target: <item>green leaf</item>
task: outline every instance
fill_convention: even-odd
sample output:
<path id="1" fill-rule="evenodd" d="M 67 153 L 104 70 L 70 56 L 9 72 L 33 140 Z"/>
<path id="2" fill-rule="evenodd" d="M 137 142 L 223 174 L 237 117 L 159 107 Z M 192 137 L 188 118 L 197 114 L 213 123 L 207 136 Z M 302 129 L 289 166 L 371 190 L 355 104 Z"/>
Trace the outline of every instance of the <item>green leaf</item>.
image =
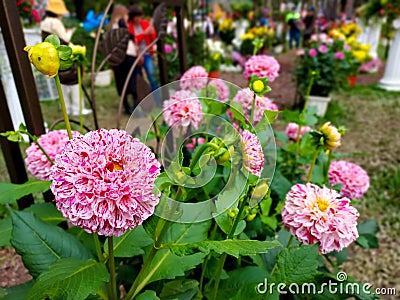
<path id="1" fill-rule="evenodd" d="M 56 48 L 60 46 L 60 40 L 58 36 L 54 34 L 50 34 L 52 35 L 48 35 L 45 39 L 44 42 L 48 42 L 54 45 Z"/>
<path id="2" fill-rule="evenodd" d="M 73 258 L 65 258 L 57 261 L 45 272 L 40 275 L 28 295 L 27 300 L 32 299 L 30 300 L 42 299 L 48 297 L 55 300 L 59 299 L 62 300 L 85 299 L 91 294 L 95 294 L 100 288 L 103 282 L 109 281 L 109 274 L 104 264 L 99 263 L 94 260 L 84 260 Z"/>
<path id="3" fill-rule="evenodd" d="M 207 254 L 213 251 L 220 254 L 226 253 L 237 258 L 240 256 L 255 255 L 261 253 L 265 253 L 269 250 L 276 247 L 283 246 L 277 241 L 268 241 L 246 240 L 237 240 L 227 239 L 229 240 L 215 241 L 206 241 L 194 243 L 190 243 L 174 244 L 169 245 L 172 252 L 178 255 L 185 255 L 194 253 L 198 251 L 203 252 Z"/>
<path id="4" fill-rule="evenodd" d="M 0 287 L 0 299 L 5 300 L 9 300 L 26 299 L 26 297 L 28 293 L 34 284 L 34 279 L 19 285 L 8 288 L 3 290 Z"/>
<path id="5" fill-rule="evenodd" d="M 267 119 L 269 124 L 271 124 L 276 120 L 276 116 L 282 111 L 277 111 L 265 110 L 264 113 L 265 118 Z"/>
<path id="6" fill-rule="evenodd" d="M 10 246 L 11 235 L 12 227 L 12 221 L 10 216 L 8 216 L 5 218 L 0 220 L 0 247 Z"/>
<path id="7" fill-rule="evenodd" d="M 50 189 L 50 181 L 45 181 L 32 179 L 22 184 L 16 184 L 5 182 L 0 182 L 0 204 L 12 203 L 17 200 L 27 195 L 34 193 L 42 193 Z"/>
<path id="8" fill-rule="evenodd" d="M 114 237 L 114 257 L 131 257 L 144 254 L 143 248 L 153 243 L 153 241 L 147 234 L 142 226 L 138 226 L 132 230 L 127 231 L 126 233 L 118 237 Z M 104 249 L 107 254 L 108 252 L 108 242 L 104 242 Z"/>
<path id="9" fill-rule="evenodd" d="M 303 245 L 299 247 L 295 247 L 288 249 L 286 248 L 279 253 L 278 257 L 277 266 L 277 270 L 273 276 L 272 281 L 276 283 L 284 283 L 288 285 L 292 283 L 302 284 L 303 283 L 313 282 L 314 276 L 318 274 L 317 267 L 318 269 L 318 244 L 312 245 Z"/>
<path id="10" fill-rule="evenodd" d="M 134 298 L 137 300 L 158 300 L 161 298 L 157 297 L 157 296 L 155 291 L 151 290 L 148 290 L 140 294 L 136 297 Z"/>
<path id="11" fill-rule="evenodd" d="M 280 200 L 283 201 L 285 198 L 287 193 L 288 193 L 292 186 L 292 184 L 286 177 L 281 174 L 279 170 L 278 169 L 275 173 L 270 186 L 271 190 L 272 190 L 278 195 Z"/>
<path id="12" fill-rule="evenodd" d="M 62 216 L 62 214 L 56 207 L 53 203 L 38 203 L 40 204 L 35 204 L 23 210 L 26 212 L 32 212 L 36 215 L 35 216 L 39 218 L 43 221 L 50 224 L 56 225 L 62 222 L 68 220 Z"/>
<path id="13" fill-rule="evenodd" d="M 316 124 L 318 122 L 318 118 L 316 115 L 317 111 L 317 107 L 313 106 L 306 109 L 306 111 L 304 115 L 304 122 L 302 125 L 312 126 Z"/>
<path id="14" fill-rule="evenodd" d="M 11 215 L 13 225 L 11 242 L 17 253 L 21 255 L 25 266 L 33 277 L 37 277 L 41 273 L 47 270 L 50 265 L 61 258 L 69 257 L 85 259 L 91 258 L 89 251 L 73 236 L 67 233 L 59 227 L 45 223 L 38 218 L 31 212 L 20 212 L 12 210 Z"/>
<path id="15" fill-rule="evenodd" d="M 199 283 L 197 280 L 191 279 L 177 279 L 179 280 L 175 280 L 165 283 L 162 290 L 160 294 L 160 298 L 161 296 L 164 300 L 167 296 L 168 297 L 172 299 L 193 299 L 193 295 L 194 297 L 199 291 Z"/>
<path id="16" fill-rule="evenodd" d="M 59 55 L 60 60 L 66 61 L 70 59 L 72 54 L 72 50 L 71 47 L 64 45 L 59 45 L 61 46 L 57 47 L 58 57 Z"/>
<path id="17" fill-rule="evenodd" d="M 240 268 L 230 272 L 228 272 L 229 278 L 221 281 L 219 286 L 217 299 L 228 299 L 232 300 L 253 299 L 264 299 L 263 295 L 257 294 L 256 288 L 259 284 L 264 282 L 266 275 L 265 271 L 258 267 L 252 266 L 247 266 L 249 267 Z"/>
<path id="18" fill-rule="evenodd" d="M 60 65 L 59 70 L 62 71 L 67 70 L 71 68 L 73 64 L 73 61 L 71 60 L 66 61 L 60 60 Z"/>
<path id="19" fill-rule="evenodd" d="M 366 249 L 373 248 L 379 248 L 379 244 L 378 239 L 376 235 L 379 230 L 378 224 L 377 224 L 375 220 L 367 220 L 357 226 L 359 236 L 356 241 L 359 245 Z"/>
<path id="20" fill-rule="evenodd" d="M 232 101 L 229 102 L 230 108 L 230 110 L 236 120 L 237 120 L 241 123 L 245 123 L 245 119 L 242 105 L 240 103 Z"/>

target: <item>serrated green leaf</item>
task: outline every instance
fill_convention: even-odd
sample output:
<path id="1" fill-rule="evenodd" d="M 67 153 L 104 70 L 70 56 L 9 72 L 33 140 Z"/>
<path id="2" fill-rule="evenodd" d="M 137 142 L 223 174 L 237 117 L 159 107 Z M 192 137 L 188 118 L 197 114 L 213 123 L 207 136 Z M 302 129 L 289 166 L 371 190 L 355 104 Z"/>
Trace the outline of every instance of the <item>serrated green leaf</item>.
<path id="1" fill-rule="evenodd" d="M 124 235 L 118 237 L 114 237 L 114 257 L 131 257 L 144 254 L 143 248 L 153 243 L 153 241 L 147 234 L 142 226 L 138 226 L 132 230 L 128 230 Z M 104 249 L 107 254 L 108 252 L 108 242 L 104 242 Z"/>
<path id="2" fill-rule="evenodd" d="M 60 40 L 58 36 L 54 34 L 52 34 L 48 35 L 45 39 L 44 42 L 48 42 L 50 43 L 57 48 L 58 47 L 60 46 Z"/>
<path id="3" fill-rule="evenodd" d="M 70 59 L 72 54 L 72 50 L 71 47 L 64 45 L 59 45 L 61 46 L 57 47 L 58 57 L 59 55 L 60 60 L 66 61 Z"/>
<path id="4" fill-rule="evenodd" d="M 70 257 L 82 259 L 92 258 L 90 252 L 73 236 L 69 234 L 57 226 L 51 225 L 42 221 L 31 212 L 16 211 L 12 210 L 11 215 L 13 225 L 11 242 L 17 253 L 21 255 L 25 266 L 33 277 L 36 277 L 43 272 L 47 270 L 50 265 L 61 258 Z"/>
<path id="5" fill-rule="evenodd" d="M 268 121 L 269 124 L 271 124 L 276 120 L 276 116 L 282 111 L 277 111 L 265 110 L 264 113 L 264 115 Z"/>
<path id="6" fill-rule="evenodd" d="M 265 253 L 269 250 L 276 247 L 283 246 L 277 241 L 267 241 L 247 240 L 227 239 L 229 240 L 215 241 L 206 241 L 194 243 L 190 243 L 174 244 L 169 245 L 172 252 L 178 255 L 183 255 L 192 254 L 199 251 L 203 252 L 207 254 L 213 251 L 219 254 L 226 253 L 237 258 L 240 256 L 257 255 L 255 254 Z"/>
<path id="7" fill-rule="evenodd" d="M 40 204 L 35 204 L 28 207 L 28 208 L 24 209 L 25 212 L 32 212 L 36 215 L 35 216 L 39 218 L 43 221 L 50 224 L 56 225 L 62 222 L 68 220 L 62 216 L 62 214 L 56 207 L 53 203 L 38 203 Z"/>
<path id="8" fill-rule="evenodd" d="M 65 258 L 59 260 L 52 264 L 48 270 L 40 275 L 28 295 L 27 300 L 33 300 L 42 299 L 48 297 L 55 300 L 64 300 L 85 299 L 91 294 L 95 294 L 100 288 L 103 283 L 109 280 L 109 275 L 107 269 L 104 264 L 99 263 L 94 260 L 84 260 L 73 258 Z"/>
<path id="9" fill-rule="evenodd" d="M 17 200 L 27 195 L 34 193 L 42 193 L 50 189 L 50 181 L 45 181 L 32 179 L 22 184 L 16 184 L 5 182 L 0 182 L 0 204 L 12 203 Z"/>
<path id="10" fill-rule="evenodd" d="M 157 297 L 157 296 L 155 291 L 151 290 L 148 290 L 140 294 L 136 297 L 134 298 L 137 300 L 158 300 L 161 298 Z"/>
<path id="11" fill-rule="evenodd" d="M 318 244 L 312 245 L 303 245 L 299 247 L 293 247 L 289 249 L 286 248 L 280 252 L 278 256 L 277 265 L 277 270 L 273 276 L 272 281 L 276 283 L 284 283 L 288 285 L 292 283 L 303 284 L 301 283 L 313 282 L 314 276 L 318 274 L 317 267 L 318 269 Z"/>
<path id="12" fill-rule="evenodd" d="M 240 103 L 232 101 L 229 102 L 230 108 L 230 110 L 236 120 L 237 120 L 241 123 L 245 123 L 245 119 L 242 105 Z"/>

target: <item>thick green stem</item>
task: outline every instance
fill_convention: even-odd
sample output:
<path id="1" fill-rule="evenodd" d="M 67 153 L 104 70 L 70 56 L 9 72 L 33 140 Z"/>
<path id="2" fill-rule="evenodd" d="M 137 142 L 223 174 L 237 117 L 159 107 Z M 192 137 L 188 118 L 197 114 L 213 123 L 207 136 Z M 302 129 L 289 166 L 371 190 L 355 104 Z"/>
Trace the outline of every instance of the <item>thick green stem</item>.
<path id="1" fill-rule="evenodd" d="M 310 167 L 307 177 L 306 183 L 307 181 L 307 183 L 311 181 L 313 170 L 317 159 L 320 151 L 320 150 L 319 146 L 315 151 Z"/>
<path id="2" fill-rule="evenodd" d="M 201 276 L 199 282 L 199 288 L 202 293 L 203 291 L 203 286 L 204 278 L 206 271 L 208 262 L 211 256 L 211 253 L 209 253 L 206 257 L 202 265 L 202 271 Z M 210 235 L 210 240 L 214 240 L 216 232 L 217 232 L 218 225 L 215 221 L 213 229 Z"/>
<path id="3" fill-rule="evenodd" d="M 323 182 L 327 185 L 329 185 L 329 168 L 331 163 L 332 157 L 332 151 L 330 150 L 328 150 L 328 160 L 325 172 L 325 182 Z"/>
<path id="4" fill-rule="evenodd" d="M 227 256 L 226 252 L 225 254 L 222 254 L 218 264 L 215 278 L 215 282 L 213 290 L 211 295 L 211 299 L 215 300 L 217 297 L 218 290 L 220 279 Z M 246 205 L 246 201 L 243 197 L 240 201 L 238 214 L 237 214 L 233 224 L 227 236 L 227 239 L 232 239 L 235 233 L 238 224 L 241 220 L 242 218 L 242 214 Z"/>
<path id="5" fill-rule="evenodd" d="M 307 107 L 309 99 L 309 98 L 314 81 L 315 77 L 315 72 L 314 70 L 311 74 L 311 76 L 309 84 L 306 91 L 304 107 L 303 108 L 300 116 L 300 120 L 303 122 L 304 121 L 304 117 Z"/>
<path id="6" fill-rule="evenodd" d="M 82 113 L 83 108 L 82 89 L 82 84 L 81 71 L 81 67 L 79 63 L 77 65 L 77 70 L 79 93 L 79 112 L 80 128 L 80 132 L 84 131 L 83 130 L 83 111 Z"/>
<path id="7" fill-rule="evenodd" d="M 58 73 L 55 78 L 56 85 L 59 96 L 60 103 L 64 119 L 65 124 L 69 139 L 72 139 L 72 133 L 70 124 L 68 116 L 64 99 L 61 87 L 60 79 Z"/>
<path id="8" fill-rule="evenodd" d="M 104 262 L 104 256 L 103 256 L 100 243 L 97 233 L 94 233 L 93 235 L 96 251 L 98 258 L 99 262 L 102 263 Z"/>
<path id="9" fill-rule="evenodd" d="M 111 291 L 110 298 L 112 300 L 116 300 L 117 298 L 116 276 L 115 268 L 114 251 L 113 240 L 113 236 L 110 236 L 108 239 L 108 245 L 109 259 L 108 261 L 110 276 Z"/>

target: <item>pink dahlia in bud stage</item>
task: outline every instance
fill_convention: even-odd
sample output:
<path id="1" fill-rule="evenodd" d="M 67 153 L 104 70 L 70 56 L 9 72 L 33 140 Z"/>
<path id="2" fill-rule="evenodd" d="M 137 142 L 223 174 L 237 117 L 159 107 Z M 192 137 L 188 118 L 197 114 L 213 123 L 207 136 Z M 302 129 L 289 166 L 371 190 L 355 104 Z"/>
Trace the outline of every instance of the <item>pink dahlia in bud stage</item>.
<path id="1" fill-rule="evenodd" d="M 316 57 L 318 53 L 316 49 L 312 48 L 311 47 L 308 51 L 309 56 L 314 57 Z"/>
<path id="2" fill-rule="evenodd" d="M 335 58 L 339 60 L 343 60 L 345 57 L 344 53 L 340 51 L 335 53 Z"/>
<path id="3" fill-rule="evenodd" d="M 280 66 L 278 62 L 274 57 L 266 55 L 256 55 L 249 58 L 246 62 L 244 68 L 244 75 L 246 79 L 250 79 L 250 77 L 254 74 L 260 78 L 267 77 L 269 82 L 272 82 L 279 76 Z"/>
<path id="4" fill-rule="evenodd" d="M 297 141 L 297 137 L 299 126 L 297 123 L 294 123 L 290 122 L 287 126 L 285 132 L 289 139 L 293 141 Z M 302 126 L 300 130 L 300 140 L 304 134 L 312 130 L 311 127 L 307 126 Z"/>
<path id="5" fill-rule="evenodd" d="M 279 109 L 277 105 L 267 97 L 262 97 L 256 96 L 255 107 L 253 119 L 253 125 L 256 125 L 262 118 L 265 110 L 278 111 Z M 250 88 L 246 88 L 237 92 L 237 93 L 233 99 L 233 101 L 237 102 L 241 104 L 243 109 L 244 116 L 248 121 L 250 118 L 252 108 L 252 104 L 254 96 L 254 92 L 249 89 Z"/>
<path id="6" fill-rule="evenodd" d="M 177 92 L 168 100 L 164 101 L 163 106 L 163 116 L 165 121 L 168 126 L 178 126 L 187 127 L 191 124 L 197 130 L 199 122 L 203 119 L 202 109 L 200 102 L 196 94 L 186 90 L 182 90 Z"/>
<path id="7" fill-rule="evenodd" d="M 370 182 L 369 176 L 366 171 L 359 166 L 353 163 L 341 160 L 339 161 L 333 161 L 330 165 L 328 174 L 331 185 L 342 184 L 342 186 L 340 194 L 344 197 L 346 197 L 352 200 L 362 197 L 364 193 L 368 190 Z"/>
<path id="8" fill-rule="evenodd" d="M 32 143 L 26 150 L 26 155 L 25 162 L 27 166 L 29 172 L 36 178 L 42 180 L 50 180 L 51 168 L 52 164 L 51 163 L 43 152 L 39 148 L 36 143 Z M 68 135 L 66 130 L 54 130 L 56 131 L 51 131 L 39 137 L 37 141 L 39 144 L 45 151 L 48 155 L 53 162 L 57 154 L 61 153 L 67 141 L 69 140 Z M 73 136 L 75 137 L 80 135 L 80 133 L 76 131 L 73 131 Z"/>
<path id="9" fill-rule="evenodd" d="M 341 197 L 339 193 L 325 187 L 321 188 L 311 183 L 305 184 L 297 184 L 293 186 L 286 196 L 286 200 L 282 212 L 282 216 L 283 226 L 289 231 L 303 244 L 311 244 L 320 243 L 319 248 L 320 252 L 324 254 L 334 251 L 339 251 L 348 246 L 357 239 L 358 235 L 357 226 L 358 212 L 350 203 L 348 198 Z"/>
<path id="10" fill-rule="evenodd" d="M 263 168 L 264 162 L 264 156 L 262 148 L 256 135 L 244 129 L 241 134 L 241 147 L 243 158 L 243 167 L 247 170 L 253 175 L 260 176 Z"/>
<path id="11" fill-rule="evenodd" d="M 191 89 L 199 90 L 205 87 L 207 83 L 207 80 L 208 74 L 206 70 L 203 66 L 193 66 L 188 70 L 184 73 L 180 79 L 180 85 L 181 89 L 186 90 L 193 90 Z"/>
<path id="12" fill-rule="evenodd" d="M 64 150 L 56 157 L 52 170 L 52 181 L 51 189 L 55 196 L 56 207 L 62 212 L 63 216 L 69 219 L 73 225 L 78 226 L 90 233 L 96 233 L 107 236 L 119 236 L 139 225 L 154 213 L 155 206 L 159 203 L 159 194 L 153 194 L 154 182 L 160 172 L 160 165 L 155 156 L 148 147 L 122 130 L 110 129 L 112 130 L 99 129 L 80 137 L 76 137 L 66 143 Z"/>
<path id="13" fill-rule="evenodd" d="M 219 100 L 222 102 L 226 102 L 229 100 L 229 96 L 230 92 L 228 87 L 224 82 L 223 80 L 215 79 L 214 79 L 209 82 L 209 85 L 213 86 L 216 88 L 218 100 Z"/>
<path id="14" fill-rule="evenodd" d="M 321 45 L 318 47 L 318 51 L 321 53 L 323 53 L 323 54 L 328 52 L 328 47 L 325 45 Z"/>

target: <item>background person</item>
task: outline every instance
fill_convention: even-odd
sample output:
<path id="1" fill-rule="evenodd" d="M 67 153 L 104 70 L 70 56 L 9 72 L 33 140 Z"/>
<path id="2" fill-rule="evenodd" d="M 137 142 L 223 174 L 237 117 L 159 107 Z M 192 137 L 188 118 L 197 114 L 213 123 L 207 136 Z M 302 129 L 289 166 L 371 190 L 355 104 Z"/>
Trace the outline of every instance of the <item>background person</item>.
<path id="1" fill-rule="evenodd" d="M 129 40 L 125 58 L 123 62 L 119 65 L 113 67 L 114 74 L 118 95 L 121 96 L 124 85 L 128 74 L 134 62 L 136 61 L 138 53 L 138 48 L 134 41 L 134 37 L 132 35 L 130 40 Z M 128 84 L 127 89 L 123 101 L 124 109 L 126 114 L 131 114 L 139 103 L 138 99 L 137 90 L 137 80 L 136 82 L 137 75 L 142 75 L 141 67 L 137 66 L 134 70 Z M 118 4 L 114 6 L 111 16 L 109 25 L 109 30 L 120 28 L 128 28 L 127 23 L 128 25 L 129 12 L 126 6 Z M 133 106 L 130 105 L 128 101 L 128 95 L 132 95 L 133 101 Z"/>

